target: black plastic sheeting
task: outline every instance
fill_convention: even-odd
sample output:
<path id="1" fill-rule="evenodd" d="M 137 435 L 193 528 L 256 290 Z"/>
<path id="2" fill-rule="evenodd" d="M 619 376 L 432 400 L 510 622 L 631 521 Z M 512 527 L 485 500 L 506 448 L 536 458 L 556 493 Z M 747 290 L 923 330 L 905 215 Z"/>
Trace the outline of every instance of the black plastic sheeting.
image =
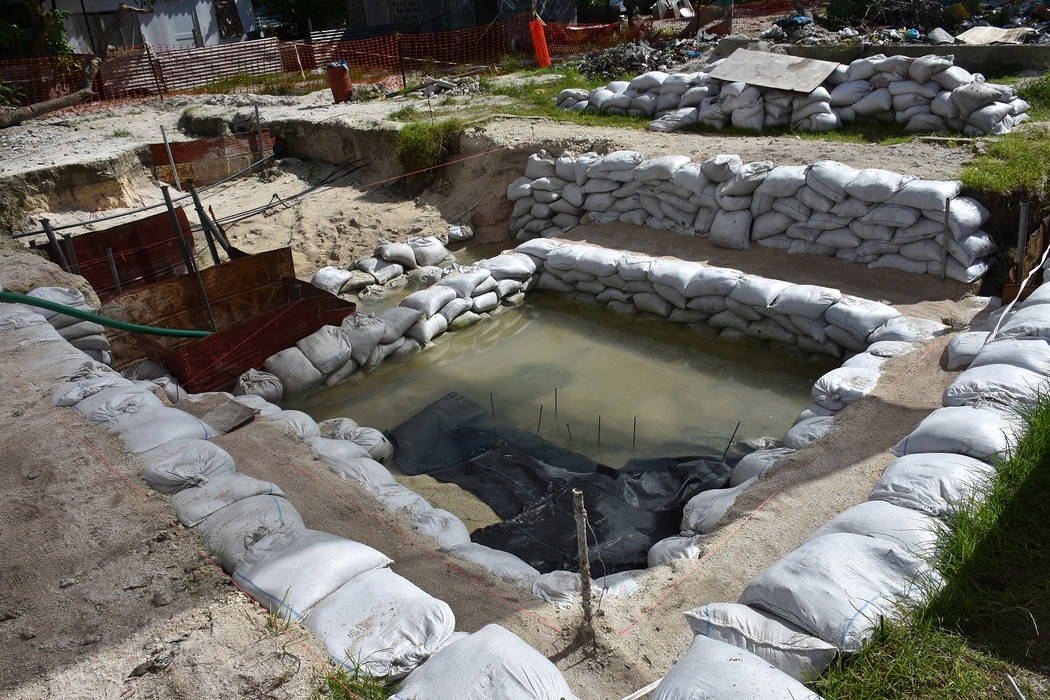
<path id="1" fill-rule="evenodd" d="M 494 422 L 489 411 L 458 394 L 449 393 L 391 432 L 390 437 L 396 448 L 396 465 L 407 474 L 426 473 L 441 481 L 457 484 L 488 504 L 505 521 L 473 532 L 472 541 L 513 553 L 542 572 L 578 569 L 575 519 L 573 515 L 572 490 L 582 490 L 590 527 L 590 555 L 592 575 L 599 576 L 629 569 L 645 568 L 648 549 L 656 541 L 678 533 L 683 505 L 696 493 L 725 485 L 736 459 L 722 461 L 718 455 L 632 460 L 624 470 L 617 471 L 550 444 L 532 434 Z"/>

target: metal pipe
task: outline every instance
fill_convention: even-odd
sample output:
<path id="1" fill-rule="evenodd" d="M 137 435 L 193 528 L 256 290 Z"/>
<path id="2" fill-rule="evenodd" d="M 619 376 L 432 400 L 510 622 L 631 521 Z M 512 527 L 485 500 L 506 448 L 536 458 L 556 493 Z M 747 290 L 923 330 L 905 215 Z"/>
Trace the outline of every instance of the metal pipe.
<path id="1" fill-rule="evenodd" d="M 115 287 L 116 291 L 118 295 L 122 293 L 122 285 L 121 285 L 114 257 L 112 252 L 112 248 L 107 248 L 106 253 Z"/>
<path id="2" fill-rule="evenodd" d="M 213 330 L 218 331 L 217 326 L 203 280 L 197 267 L 195 257 L 191 252 L 185 239 L 167 186 L 162 186 L 161 190 L 180 244 L 188 269 L 195 275 Z"/>
<path id="3" fill-rule="evenodd" d="M 0 301 L 10 303 L 17 303 L 34 306 L 58 312 L 72 317 L 97 323 L 109 327 L 130 332 L 172 337 L 201 338 L 211 335 L 210 331 L 175 329 L 141 325 L 101 316 L 84 310 L 35 297 L 5 291 L 0 293 Z"/>
<path id="4" fill-rule="evenodd" d="M 41 218 L 40 222 L 49 240 L 53 252 L 62 269 L 68 272 L 70 271 L 70 267 L 65 255 L 57 239 L 54 229 L 51 227 L 49 219 Z"/>
<path id="5" fill-rule="evenodd" d="M 601 414 L 598 414 L 597 423 L 597 430 L 596 449 L 600 449 L 601 431 Z"/>
<path id="6" fill-rule="evenodd" d="M 541 427 L 542 420 L 543 406 L 542 402 L 539 407 L 539 412 L 537 425 L 536 434 L 539 435 Z"/>
<path id="7" fill-rule="evenodd" d="M 71 271 L 79 275 L 80 271 L 77 255 L 72 238 L 72 234 L 66 233 L 63 237 L 65 242 Z"/>
<path id="8" fill-rule="evenodd" d="M 176 188 L 182 190 L 181 185 L 173 157 L 164 127 L 162 125 L 160 128 L 166 152 Z"/>
<path id="9" fill-rule="evenodd" d="M 263 142 L 263 136 L 261 122 L 258 105 L 254 105 L 255 121 L 258 142 L 259 154 L 260 160 L 265 154 L 265 150 Z"/>
<path id="10" fill-rule="evenodd" d="M 1024 277 L 1024 255 L 1027 238 L 1027 226 L 1029 215 L 1029 203 L 1021 203 L 1020 206 L 1018 228 L 1017 249 L 1015 258 L 1016 272 L 1015 280 L 1019 285 Z"/>
<path id="11" fill-rule="evenodd" d="M 214 264 L 218 265 L 221 262 L 217 251 L 211 227 L 211 222 L 203 208 L 198 192 L 193 181 L 191 179 L 188 183 L 189 190 L 199 219 L 201 223 L 202 229 Z"/>
<path id="12" fill-rule="evenodd" d="M 637 416 L 635 416 L 633 421 L 632 442 L 632 452 L 635 448 L 636 443 L 637 427 Z"/>

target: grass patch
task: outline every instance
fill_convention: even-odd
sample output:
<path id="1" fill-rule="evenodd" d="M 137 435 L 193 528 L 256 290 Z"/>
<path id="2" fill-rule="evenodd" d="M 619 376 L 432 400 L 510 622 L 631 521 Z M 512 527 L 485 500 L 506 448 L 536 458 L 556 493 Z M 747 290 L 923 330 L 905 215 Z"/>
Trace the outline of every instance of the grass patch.
<path id="1" fill-rule="evenodd" d="M 924 608 L 911 612 L 901 623 L 885 626 L 862 652 L 845 658 L 811 686 L 827 698 L 966 698 L 1011 697 L 1006 674 L 1012 675 L 1027 697 L 1047 697 L 1046 669 L 1050 662 L 1050 642 L 1039 634 L 1038 624 L 1050 622 L 1050 530 L 1050 397 L 1044 396 L 1034 408 L 1020 412 L 1028 431 L 1008 457 L 999 463 L 993 481 L 951 518 L 951 529 L 943 535 L 935 562 L 946 583 Z"/>
<path id="2" fill-rule="evenodd" d="M 299 73 L 274 72 L 266 74 L 255 75 L 248 73 L 237 73 L 206 84 L 194 90 L 201 93 L 220 94 L 240 92 L 252 92 L 257 94 L 280 95 L 304 95 L 328 87 L 327 77 L 311 74 L 304 79 Z"/>
<path id="3" fill-rule="evenodd" d="M 329 672 L 321 679 L 326 692 L 315 690 L 310 700 L 386 700 L 392 696 L 394 691 L 392 687 L 384 682 L 370 675 L 355 664 L 351 670 L 340 668 Z"/>
<path id="4" fill-rule="evenodd" d="M 406 125 L 398 133 L 395 146 L 395 152 L 405 173 L 417 173 L 406 177 L 406 185 L 410 191 L 419 192 L 434 180 L 435 174 L 433 170 L 420 173 L 416 172 L 441 164 L 457 149 L 459 136 L 463 127 L 459 119 L 450 119 L 436 123 L 414 122 Z"/>
<path id="5" fill-rule="evenodd" d="M 1028 102 L 1031 106 L 1029 113 L 1033 121 L 1050 121 L 1050 72 L 1034 80 L 1023 80 L 1018 91 L 1018 96 Z"/>
<path id="6" fill-rule="evenodd" d="M 131 132 L 127 129 L 115 129 L 112 134 L 115 137 L 131 137 Z"/>
<path id="7" fill-rule="evenodd" d="M 397 121 L 410 122 L 417 120 L 422 115 L 415 105 L 409 104 L 389 114 L 389 119 Z"/>
<path id="8" fill-rule="evenodd" d="M 1050 192 L 1050 134 L 1044 129 L 1033 129 L 1002 136 L 980 155 L 964 168 L 962 178 L 964 185 L 971 188 L 1003 194 L 1009 193 L 1041 199 Z"/>

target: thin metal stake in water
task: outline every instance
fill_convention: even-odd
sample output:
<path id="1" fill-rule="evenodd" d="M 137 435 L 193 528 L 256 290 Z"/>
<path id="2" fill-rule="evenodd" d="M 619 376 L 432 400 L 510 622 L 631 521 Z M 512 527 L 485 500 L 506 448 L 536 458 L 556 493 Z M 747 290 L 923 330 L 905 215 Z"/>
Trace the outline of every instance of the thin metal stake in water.
<path id="1" fill-rule="evenodd" d="M 571 426 L 567 422 L 566 426 L 570 445 L 572 444 L 573 440 L 571 432 Z"/>
<path id="2" fill-rule="evenodd" d="M 632 442 L 632 451 L 634 450 L 636 445 L 637 423 L 637 417 L 635 416 L 633 421 Z"/>
<path id="3" fill-rule="evenodd" d="M 556 385 L 554 388 L 554 404 L 555 422 L 560 434 L 560 428 L 558 402 L 558 388 Z"/>
<path id="4" fill-rule="evenodd" d="M 162 125 L 160 128 L 166 152 L 176 188 L 180 190 L 182 189 L 179 177 L 164 127 Z"/>
<path id="5" fill-rule="evenodd" d="M 597 423 L 597 430 L 596 449 L 600 449 L 601 431 L 601 416 L 602 415 L 598 414 Z"/>
<path id="6" fill-rule="evenodd" d="M 541 425 L 542 421 L 543 405 L 542 402 L 539 406 L 539 413 L 536 432 L 537 436 L 540 434 Z"/>
<path id="7" fill-rule="evenodd" d="M 736 435 L 741 423 L 738 421 L 725 450 L 719 462 L 724 462 L 725 459 L 732 445 Z"/>
<path id="8" fill-rule="evenodd" d="M 490 401 L 491 413 L 493 422 L 496 422 L 496 417 L 494 405 L 494 394 L 490 392 Z"/>
<path id="9" fill-rule="evenodd" d="M 120 281 L 119 276 L 114 257 L 112 252 L 112 248 L 107 248 L 106 253 L 114 283 L 117 294 L 122 294 L 122 287 Z"/>

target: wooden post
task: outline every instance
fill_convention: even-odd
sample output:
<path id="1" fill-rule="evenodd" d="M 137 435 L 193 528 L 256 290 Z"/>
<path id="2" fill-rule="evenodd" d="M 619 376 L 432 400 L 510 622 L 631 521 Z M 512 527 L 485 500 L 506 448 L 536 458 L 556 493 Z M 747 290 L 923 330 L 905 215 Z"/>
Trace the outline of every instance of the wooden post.
<path id="1" fill-rule="evenodd" d="M 581 599 L 583 611 L 583 626 L 581 632 L 592 628 L 593 622 L 593 615 L 591 602 L 591 582 L 587 536 L 587 516 L 584 504 L 583 493 L 580 489 L 573 488 L 573 504 L 574 516 L 576 524 L 579 562 L 579 572 L 581 584 Z"/>

